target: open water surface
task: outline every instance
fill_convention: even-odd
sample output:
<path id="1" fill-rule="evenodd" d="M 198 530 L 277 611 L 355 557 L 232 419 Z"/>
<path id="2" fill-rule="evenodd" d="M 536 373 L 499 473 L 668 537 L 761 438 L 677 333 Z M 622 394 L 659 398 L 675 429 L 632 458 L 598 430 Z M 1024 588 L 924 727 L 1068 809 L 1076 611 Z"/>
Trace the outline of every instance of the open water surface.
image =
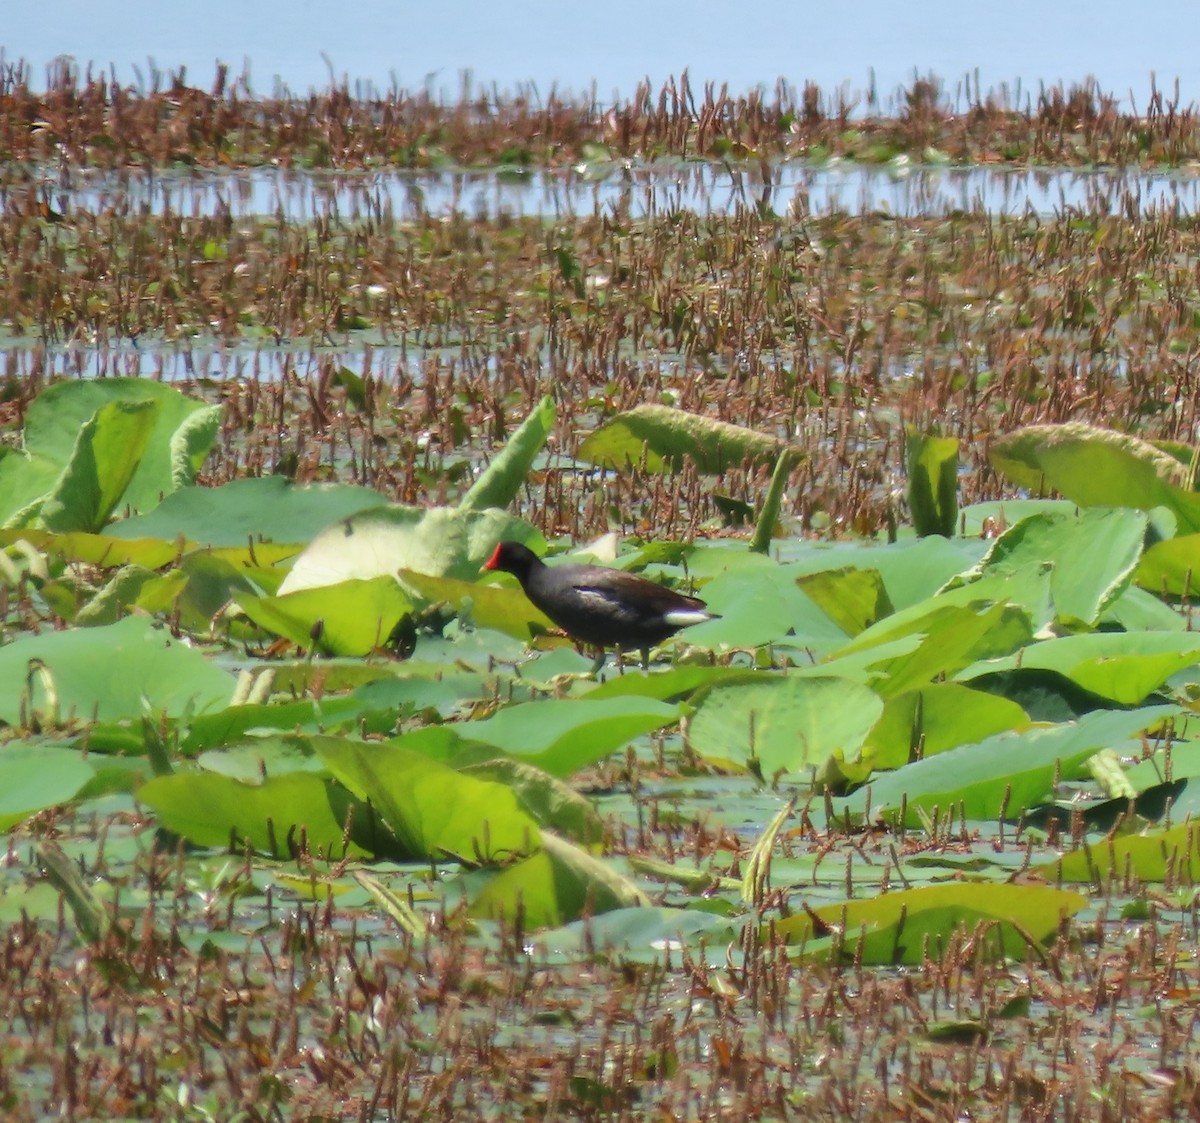
<path id="1" fill-rule="evenodd" d="M 47 169 L 33 181 L 64 210 L 144 209 L 157 214 L 258 216 L 281 215 L 294 222 L 333 215 L 348 221 L 385 214 L 399 220 L 458 213 L 468 217 L 539 216 L 562 218 L 614 212 L 636 218 L 685 210 L 701 213 L 728 213 L 747 206 L 793 215 L 884 211 L 901 217 L 938 216 L 955 211 L 984 211 L 991 214 L 1052 213 L 1072 207 L 1094 213 L 1146 212 L 1165 207 L 1188 215 L 1200 213 L 1200 168 L 1152 172 L 1122 169 L 1083 171 L 1077 168 L 1006 169 L 920 166 L 903 158 L 882 166 L 792 161 L 771 167 L 769 181 L 758 167 L 676 163 L 642 166 L 614 163 L 524 173 L 457 171 L 428 172 L 399 169 L 341 172 L 260 169 L 101 173 Z M 0 209 L 22 200 L 0 198 Z"/>

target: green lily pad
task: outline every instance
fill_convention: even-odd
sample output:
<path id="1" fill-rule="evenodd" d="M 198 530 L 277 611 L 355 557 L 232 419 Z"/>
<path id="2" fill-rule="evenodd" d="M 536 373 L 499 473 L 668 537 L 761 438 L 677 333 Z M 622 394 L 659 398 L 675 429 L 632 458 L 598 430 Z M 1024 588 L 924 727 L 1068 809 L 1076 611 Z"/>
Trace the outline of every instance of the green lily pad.
<path id="1" fill-rule="evenodd" d="M 134 517 L 109 525 L 106 534 L 121 539 L 154 538 L 174 543 L 180 536 L 189 543 L 230 547 L 245 547 L 248 541 L 283 543 L 299 547 L 335 520 L 381 504 L 383 497 L 371 489 L 356 486 L 316 484 L 298 487 L 282 476 L 239 479 L 215 488 L 185 488 L 167 497 L 152 513 Z"/>
<path id="2" fill-rule="evenodd" d="M 463 881 L 472 916 L 513 921 L 519 916 L 526 927 L 533 929 L 556 927 L 583 917 L 649 904 L 648 898 L 630 881 L 606 863 L 550 833 L 545 833 L 540 851 L 500 871 L 489 871 L 464 877 Z"/>
<path id="3" fill-rule="evenodd" d="M 1074 721 L 1004 732 L 972 745 L 958 747 L 873 778 L 869 786 L 836 803 L 835 813 L 847 810 L 895 822 L 905 808 L 905 825 L 920 826 L 923 815 L 932 815 L 937 808 L 942 814 L 974 820 L 1016 819 L 1027 809 L 1052 799 L 1055 779 L 1073 776 L 1097 749 L 1116 747 L 1150 728 L 1182 713 L 1177 707 L 1161 706 L 1128 711 L 1093 711 Z"/>
<path id="4" fill-rule="evenodd" d="M 1042 886 L 974 883 L 957 883 L 902 890 L 867 899 L 816 907 L 772 924 L 774 936 L 788 943 L 806 946 L 817 959 L 827 957 L 832 944 L 846 957 L 869 964 L 918 964 L 931 957 L 937 959 L 958 932 L 977 934 L 976 953 L 998 958 L 1024 959 L 1032 943 L 1039 945 L 1056 935 L 1063 921 L 1087 907 L 1087 899 L 1079 893 Z M 837 931 L 836 941 L 828 939 L 831 928 Z"/>
<path id="5" fill-rule="evenodd" d="M 908 477 L 908 500 L 915 530 L 919 537 L 934 535 L 952 537 L 956 531 L 959 442 L 957 438 L 923 434 L 910 425 L 907 429 L 906 452 L 906 465 Z"/>
<path id="6" fill-rule="evenodd" d="M 460 858 L 467 861 L 488 863 L 508 860 L 536 849 L 541 843 L 540 827 L 508 786 L 463 774 L 398 743 L 370 744 L 326 737 L 312 738 L 313 749 L 338 780 L 358 798 L 372 803 L 411 859 Z"/>
<path id="7" fill-rule="evenodd" d="M 281 594 L 327 586 L 352 579 L 365 580 L 385 575 L 394 577 L 400 569 L 468 581 L 476 579 L 500 539 L 516 540 L 539 548 L 543 543 L 539 533 L 522 520 L 494 508 L 481 511 L 445 507 L 425 508 L 394 505 L 374 508 L 340 520 L 318 534 L 297 560 L 280 589 Z"/>
<path id="8" fill-rule="evenodd" d="M 1006 656 L 1031 640 L 1030 620 L 1024 609 L 1004 603 L 974 602 L 955 605 L 953 596 L 936 596 L 895 614 L 864 630 L 826 665 L 836 674 L 846 659 L 857 659 L 872 668 L 872 685 L 882 696 L 891 697 L 954 675 L 982 657 Z"/>
<path id="9" fill-rule="evenodd" d="M 883 702 L 875 692 L 856 682 L 835 678 L 811 678 L 789 675 L 761 679 L 756 682 L 713 685 L 696 700 L 697 710 L 688 723 L 688 736 L 692 749 L 711 760 L 745 767 L 754 764 L 765 779 L 784 771 L 793 773 L 821 765 L 832 753 L 853 757 L 883 711 Z"/>
<path id="10" fill-rule="evenodd" d="M 402 585 L 428 604 L 447 603 L 464 619 L 479 627 L 495 629 L 522 640 L 529 640 L 533 634 L 550 630 L 555 626 L 545 615 L 533 606 L 519 589 L 503 588 L 492 585 L 424 574 L 408 569 L 402 569 L 397 572 Z"/>
<path id="11" fill-rule="evenodd" d="M 55 695 L 58 718 L 107 721 L 129 718 L 140 720 L 144 713 L 178 716 L 186 712 L 225 707 L 233 695 L 236 679 L 189 645 L 178 641 L 142 617 L 130 617 L 112 625 L 24 637 L 0 649 L 0 720 L 14 725 L 20 720 L 23 698 L 32 682 L 32 696 L 24 699 L 29 711 L 41 713 L 44 721 L 50 720 L 47 684 Z M 37 660 L 48 680 L 30 666 Z"/>
<path id="12" fill-rule="evenodd" d="M 716 474 L 748 462 L 753 465 L 773 464 L 784 448 L 782 443 L 751 429 L 660 405 L 641 405 L 614 417 L 592 433 L 581 444 L 577 455 L 583 460 L 621 470 L 628 464 L 646 463 L 649 470 L 680 469 L 686 461 L 691 460 L 700 472 Z"/>
<path id="13" fill-rule="evenodd" d="M 302 847 L 333 860 L 396 852 L 394 842 L 377 824 L 371 829 L 369 808 L 357 805 L 341 785 L 325 776 L 310 772 L 295 772 L 251 782 L 209 772 L 156 777 L 138 789 L 137 799 L 154 811 L 162 826 L 196 845 L 239 850 L 248 845 L 259 853 L 285 858 L 299 853 Z M 346 829 L 348 821 L 353 826 L 348 836 Z"/>
<path id="14" fill-rule="evenodd" d="M 912 754 L 919 748 L 926 757 L 1024 725 L 1029 721 L 1025 712 L 1016 702 L 954 683 L 933 683 L 888 699 L 878 722 L 870 730 L 856 759 L 848 758 L 837 765 L 845 780 L 860 782 L 872 771 L 898 768 L 908 763 Z"/>
<path id="15" fill-rule="evenodd" d="M 96 770 L 77 750 L 48 745 L 8 745 L 0 755 L 0 831 L 6 831 L 35 813 L 46 808 L 71 802 L 95 778 Z"/>
<path id="16" fill-rule="evenodd" d="M 1053 671 L 1093 694 L 1121 705 L 1135 705 L 1159 688 L 1174 674 L 1200 660 L 1200 636 L 1195 633 L 1137 633 L 1101 632 L 1061 637 L 1031 644 L 1009 655 L 978 661 L 962 669 L 956 676 L 959 681 L 970 681 L 989 674 L 1019 670 L 1023 673 Z"/>
<path id="17" fill-rule="evenodd" d="M 1030 516 L 996 539 L 983 561 L 974 569 L 949 583 L 948 591 L 963 585 L 975 599 L 987 596 L 1023 606 L 1030 611 L 1036 628 L 1054 621 L 1068 628 L 1093 628 L 1102 614 L 1129 586 L 1140 558 L 1149 520 L 1145 512 L 1123 509 L 1095 509 L 1076 512 L 1043 513 Z M 1047 577 L 1050 603 L 1046 606 Z"/>
<path id="18" fill-rule="evenodd" d="M 996 469 L 1019 486 L 1038 493 L 1050 488 L 1082 506 L 1127 507 L 1146 510 L 1163 506 L 1175 515 L 1181 533 L 1200 532 L 1200 494 L 1186 490 L 1187 468 L 1177 458 L 1136 437 L 1079 423 L 1029 426 L 991 442 L 988 456 Z"/>
<path id="19" fill-rule="evenodd" d="M 38 518 L 43 528 L 57 532 L 79 531 L 96 532 L 103 527 L 128 487 L 147 447 L 157 418 L 157 406 L 151 401 L 116 401 L 102 407 L 79 429 L 72 452 L 58 480 L 40 504 Z"/>
<path id="20" fill-rule="evenodd" d="M 1126 877 L 1130 874 L 1144 882 L 1160 883 L 1167 879 L 1178 885 L 1195 885 L 1200 878 L 1200 824 L 1190 822 L 1168 830 L 1157 830 L 1144 834 L 1107 838 L 1095 844 L 1087 844 L 1037 868 L 1048 876 L 1063 881 L 1104 885 L 1112 876 Z"/>
<path id="21" fill-rule="evenodd" d="M 80 435 L 93 425 L 91 443 L 100 456 L 95 465 L 111 462 L 95 479 L 107 481 L 92 500 L 79 507 L 83 499 L 74 486 L 58 497 L 65 507 L 92 511 L 91 530 L 104 522 L 96 517 L 119 480 L 109 469 L 132 462 L 132 470 L 109 510 L 120 504 L 145 513 L 159 503 L 161 497 L 191 483 L 215 441 L 222 409 L 188 398 L 170 385 L 143 378 L 108 378 L 79 381 L 66 380 L 49 386 L 31 404 L 25 416 L 23 456 L 0 458 L 0 520 L 5 520 L 41 496 L 48 495 L 81 448 Z M 115 419 L 131 405 L 135 414 L 145 409 L 150 425 L 139 450 L 98 434 L 94 428 L 99 414 Z M 83 461 L 77 461 L 73 474 L 81 484 Z M 54 516 L 54 526 L 62 530 L 65 514 Z"/>
<path id="22" fill-rule="evenodd" d="M 490 718 L 459 724 L 456 729 L 464 741 L 475 741 L 493 746 L 513 757 L 534 765 L 555 776 L 568 776 L 603 759 L 638 737 L 677 722 L 685 710 L 642 696 L 609 697 L 602 701 L 553 699 L 506 706 Z"/>
<path id="23" fill-rule="evenodd" d="M 412 610 L 412 602 L 392 577 L 379 577 L 372 580 L 350 580 L 318 589 L 306 589 L 274 597 L 256 597 L 243 591 L 233 590 L 233 599 L 255 624 L 306 649 L 312 648 L 332 656 L 361 656 L 385 647 L 401 618 Z"/>

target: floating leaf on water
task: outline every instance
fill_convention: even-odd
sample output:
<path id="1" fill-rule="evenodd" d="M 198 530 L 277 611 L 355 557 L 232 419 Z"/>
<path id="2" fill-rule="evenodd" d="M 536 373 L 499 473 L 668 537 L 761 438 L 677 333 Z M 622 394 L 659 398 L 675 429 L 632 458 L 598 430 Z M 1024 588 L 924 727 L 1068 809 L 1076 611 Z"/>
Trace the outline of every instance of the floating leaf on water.
<path id="1" fill-rule="evenodd" d="M 154 538 L 173 543 L 180 537 L 193 544 L 246 548 L 248 541 L 284 543 L 299 547 L 336 520 L 382 504 L 384 497 L 372 489 L 351 485 L 313 484 L 300 487 L 280 476 L 239 479 L 215 488 L 185 488 L 167 497 L 152 513 L 110 524 L 105 533 L 121 539 Z"/>
<path id="2" fill-rule="evenodd" d="M 400 569 L 470 581 L 477 578 L 498 541 L 506 538 L 537 547 L 545 544 L 539 533 L 526 522 L 497 509 L 476 510 L 444 507 L 425 508 L 396 505 L 372 508 L 331 524 L 318 534 L 300 556 L 278 591 L 282 595 L 302 590 L 320 588 L 351 579 L 366 580 L 385 575 L 394 578 Z"/>
<path id="3" fill-rule="evenodd" d="M 712 761 L 754 768 L 768 781 L 778 772 L 799 773 L 821 766 L 833 752 L 854 755 L 883 711 L 883 702 L 875 692 L 856 682 L 835 678 L 790 677 L 763 678 L 755 682 L 712 685 L 695 700 L 697 710 L 688 722 L 688 742 L 696 752 Z"/>
<path id="4" fill-rule="evenodd" d="M 664 406 L 643 405 L 617 415 L 592 433 L 581 444 L 577 456 L 592 463 L 622 470 L 629 464 L 639 464 L 645 456 L 649 470 L 680 469 L 687 460 L 692 461 L 700 472 L 716 474 L 749 461 L 753 465 L 773 465 L 785 447 L 782 443 L 750 429 Z M 801 450 L 793 450 L 797 457 Z"/>
<path id="5" fill-rule="evenodd" d="M 60 532 L 73 531 L 97 532 L 103 527 L 126 491 L 148 445 L 157 417 L 157 404 L 148 401 L 115 401 L 101 407 L 79 430 L 75 444 L 59 478 L 41 503 L 38 518 L 44 529 Z"/>
<path id="6" fill-rule="evenodd" d="M 0 719 L 15 726 L 19 720 L 29 661 L 40 660 L 54 681 L 60 715 L 66 718 L 73 713 L 79 721 L 133 719 L 140 720 L 144 712 L 176 714 L 222 708 L 231 700 L 237 679 L 197 651 L 141 617 L 133 616 L 108 626 L 26 636 L 0 648 Z M 41 701 L 36 692 L 28 707 L 36 711 Z"/>
<path id="7" fill-rule="evenodd" d="M 559 926 L 586 916 L 595 916 L 619 909 L 648 905 L 650 901 L 637 886 L 612 866 L 551 833 L 546 831 L 539 851 L 500 871 L 486 871 L 464 877 L 463 882 L 472 916 L 514 922 L 519 916 L 527 928 L 537 929 Z"/>
<path id="8" fill-rule="evenodd" d="M 1187 489 L 1190 469 L 1171 454 L 1133 436 L 1077 422 L 1058 425 L 1031 425 L 996 439 L 989 447 L 989 458 L 994 467 L 1014 483 L 1036 494 L 1050 489 L 1083 506 L 1129 507 L 1145 510 L 1161 506 L 1175 513 L 1181 533 L 1200 532 L 1200 494 Z"/>
<path id="9" fill-rule="evenodd" d="M 975 883 L 957 883 L 893 891 L 873 898 L 817 907 L 771 924 L 771 934 L 789 944 L 808 945 L 816 958 L 826 957 L 835 946 L 846 957 L 873 965 L 918 964 L 927 957 L 938 959 L 958 933 L 975 935 L 976 954 L 1021 959 L 1057 933 L 1062 921 L 1087 907 L 1087 899 L 1078 893 L 1043 886 Z M 837 931 L 832 942 L 828 934 Z"/>
<path id="10" fill-rule="evenodd" d="M 319 589 L 306 589 L 273 597 L 259 597 L 234 589 L 233 598 L 245 614 L 257 625 L 274 634 L 290 640 L 303 649 L 313 649 L 332 656 L 363 656 L 388 646 L 394 630 L 404 615 L 412 611 L 412 602 L 396 581 L 389 577 L 379 577 L 372 580 L 349 580 Z"/>

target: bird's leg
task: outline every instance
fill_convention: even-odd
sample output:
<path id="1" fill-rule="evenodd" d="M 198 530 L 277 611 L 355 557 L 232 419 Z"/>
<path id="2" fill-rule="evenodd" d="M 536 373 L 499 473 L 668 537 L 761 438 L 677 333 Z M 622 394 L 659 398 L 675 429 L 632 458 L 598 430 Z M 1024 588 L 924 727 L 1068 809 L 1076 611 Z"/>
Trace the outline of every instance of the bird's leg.
<path id="1" fill-rule="evenodd" d="M 606 655 L 604 647 L 598 647 L 596 656 L 590 672 L 591 676 L 594 677 L 598 675 L 604 664 Z"/>
<path id="2" fill-rule="evenodd" d="M 650 654 L 650 647 L 642 647 L 640 651 L 642 668 L 645 672 L 649 670 Z"/>

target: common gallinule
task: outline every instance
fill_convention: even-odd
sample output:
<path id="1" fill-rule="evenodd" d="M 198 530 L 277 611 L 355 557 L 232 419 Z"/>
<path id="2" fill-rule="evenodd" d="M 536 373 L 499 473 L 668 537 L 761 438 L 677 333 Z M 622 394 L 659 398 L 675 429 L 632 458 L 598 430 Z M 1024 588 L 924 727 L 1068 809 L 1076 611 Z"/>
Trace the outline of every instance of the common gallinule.
<path id="1" fill-rule="evenodd" d="M 537 555 L 519 542 L 501 541 L 483 568 L 514 574 L 529 600 L 562 629 L 578 641 L 601 648 L 596 669 L 602 664 L 605 647 L 640 650 L 644 667 L 648 662 L 650 648 L 686 627 L 716 618 L 699 598 L 683 595 L 645 578 L 624 571 L 592 565 L 570 565 L 547 566 Z"/>

